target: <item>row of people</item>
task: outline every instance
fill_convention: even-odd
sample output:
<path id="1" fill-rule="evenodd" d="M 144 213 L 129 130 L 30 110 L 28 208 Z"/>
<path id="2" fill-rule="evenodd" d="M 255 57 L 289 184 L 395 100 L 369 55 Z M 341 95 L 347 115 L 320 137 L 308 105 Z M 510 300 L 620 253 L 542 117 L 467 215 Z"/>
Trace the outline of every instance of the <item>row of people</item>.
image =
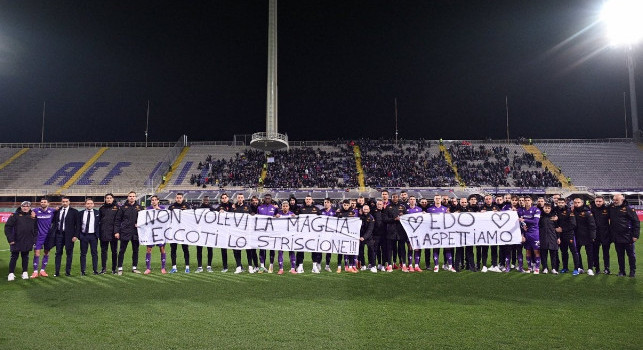
<path id="1" fill-rule="evenodd" d="M 435 195 L 431 207 L 425 197 L 418 200 L 404 191 L 389 198 L 389 191 L 383 191 L 381 198 L 368 200 L 362 197 L 344 201 L 336 208 L 330 199 L 325 199 L 322 208 L 316 206 L 310 196 L 306 197 L 303 205 L 299 206 L 293 197 L 277 206 L 268 193 L 261 204 L 255 195 L 247 204 L 242 194 L 237 194 L 233 204 L 227 194 L 221 195 L 219 204 L 215 207 L 206 196 L 199 207 L 214 210 L 278 216 L 309 214 L 349 217 L 359 217 L 362 221 L 359 256 L 337 256 L 337 272 L 342 272 L 342 261 L 345 271 L 354 272 L 360 269 L 391 271 L 399 267 L 403 272 L 420 272 L 421 250 L 412 250 L 405 232 L 399 221 L 401 215 L 420 212 L 436 213 L 516 210 L 523 224 L 524 244 L 513 246 L 472 246 L 443 249 L 443 269 L 455 272 L 460 270 L 508 272 L 514 265 L 519 271 L 539 273 L 542 264 L 543 272 L 567 272 L 570 252 L 574 265 L 573 274 L 583 273 L 583 263 L 578 251 L 585 247 L 589 275 L 599 271 L 598 249 L 603 249 L 604 273 L 609 273 L 609 252 L 611 243 L 615 244 L 619 265 L 619 275 L 625 275 L 624 254 L 629 255 L 630 275 L 634 277 L 636 266 L 633 243 L 639 238 L 639 222 L 635 212 L 627 205 L 622 195 L 616 195 L 612 204 L 607 206 L 602 197 L 598 197 L 589 209 L 580 198 L 575 198 L 573 208 L 568 207 L 565 199 L 554 196 L 550 204 L 541 196 L 534 204 L 531 196 L 485 196 L 482 204 L 478 205 L 476 195 L 458 199 Z M 139 211 L 146 208 L 136 203 L 136 193 L 131 192 L 123 206 L 117 206 L 111 193 L 105 196 L 105 204 L 95 211 L 93 200 L 88 199 L 82 212 L 70 207 L 68 198 L 63 198 L 61 207 L 54 211 L 43 198 L 38 209 L 31 210 L 30 203 L 26 202 L 8 220 L 5 230 L 11 249 L 10 271 L 9 280 L 15 278 L 14 271 L 18 256 L 22 254 L 23 278 L 27 277 L 28 255 L 35 243 L 32 278 L 47 276 L 46 270 L 50 249 L 56 248 L 56 276 L 60 275 L 63 250 L 67 257 L 65 274 L 70 276 L 74 243 L 79 238 L 81 242 L 81 274 L 86 275 L 86 255 L 91 249 L 93 274 L 107 273 L 108 252 L 111 248 L 111 273 L 122 274 L 124 257 L 130 242 L 132 246 L 132 272 L 137 273 L 139 243 L 135 224 Z M 283 252 L 270 252 L 268 261 L 268 251 L 247 249 L 248 272 L 283 272 Z M 424 249 L 425 268 L 439 272 L 440 249 Z M 323 265 L 321 253 L 312 253 L 313 272 L 330 271 L 331 254 L 327 254 Z M 304 273 L 304 254 L 289 252 L 292 273 Z M 169 208 L 183 210 L 192 208 L 179 192 Z M 177 272 L 177 244 L 172 243 L 171 248 L 171 274 Z M 237 273 L 244 272 L 240 250 L 233 250 Z M 190 273 L 190 253 L 188 245 L 182 245 L 186 272 Z M 197 247 L 197 272 L 203 272 L 203 247 Z M 152 245 L 146 251 L 146 274 L 151 272 Z M 167 273 L 165 247 L 161 245 L 161 273 Z M 207 264 L 205 270 L 212 271 L 213 248 L 207 247 Z M 227 249 L 221 249 L 224 273 L 228 270 Z M 158 197 L 152 196 L 150 209 L 162 209 Z M 98 242 L 101 246 L 101 271 L 98 270 Z M 523 248 L 527 258 L 527 269 L 523 270 Z M 274 255 L 278 256 L 278 268 L 274 268 Z M 491 250 L 491 267 L 486 266 Z M 551 256 L 551 271 L 547 261 L 547 255 Z M 41 266 L 39 260 L 44 250 Z M 557 258 L 560 247 L 561 259 Z"/>

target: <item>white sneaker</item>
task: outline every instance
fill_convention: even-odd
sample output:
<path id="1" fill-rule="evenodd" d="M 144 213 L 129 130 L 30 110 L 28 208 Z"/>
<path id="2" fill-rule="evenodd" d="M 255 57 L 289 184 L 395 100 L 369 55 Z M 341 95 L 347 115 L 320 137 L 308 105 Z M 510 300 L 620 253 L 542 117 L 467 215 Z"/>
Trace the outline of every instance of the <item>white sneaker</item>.
<path id="1" fill-rule="evenodd" d="M 594 273 L 592 269 L 588 269 L 587 271 L 587 275 L 590 276 L 594 276 Z"/>
<path id="2" fill-rule="evenodd" d="M 312 269 L 311 272 L 315 274 L 319 274 L 320 272 L 320 271 L 317 265 L 315 264 Z"/>
<path id="3" fill-rule="evenodd" d="M 383 266 L 380 264 L 378 264 L 377 267 L 378 270 L 382 270 Z"/>
<path id="4" fill-rule="evenodd" d="M 439 272 L 439 266 L 435 265 L 437 266 L 434 266 L 433 272 L 435 273 Z"/>
<path id="5" fill-rule="evenodd" d="M 442 267 L 443 270 L 448 270 L 448 266 L 445 264 L 443 264 Z"/>
<path id="6" fill-rule="evenodd" d="M 206 271 L 210 273 L 213 272 L 213 270 L 211 266 L 208 266 L 206 269 L 208 270 Z"/>
<path id="7" fill-rule="evenodd" d="M 538 268 L 536 268 L 533 270 L 533 274 L 535 275 L 538 275 L 540 272 Z"/>
<path id="8" fill-rule="evenodd" d="M 225 268 L 221 270 L 221 273 L 225 273 L 229 271 L 227 270 L 229 269 Z"/>
<path id="9" fill-rule="evenodd" d="M 448 267 L 448 271 L 453 272 L 458 272 L 452 267 L 454 266 L 450 265 Z"/>
<path id="10" fill-rule="evenodd" d="M 239 274 L 243 272 L 243 268 L 240 266 L 238 266 L 235 271 L 234 274 Z"/>
<path id="11" fill-rule="evenodd" d="M 15 279 L 15 275 L 14 273 L 10 273 L 8 276 L 8 281 L 14 281 Z"/>
<path id="12" fill-rule="evenodd" d="M 360 270 L 362 271 L 366 271 L 368 268 L 365 266 L 361 266 Z"/>
<path id="13" fill-rule="evenodd" d="M 542 274 L 548 274 L 548 272 L 549 272 L 547 268 L 545 268 L 542 272 Z"/>
<path id="14" fill-rule="evenodd" d="M 27 272 L 23 272 L 21 276 L 22 279 L 25 280 L 29 279 L 29 276 Z"/>
<path id="15" fill-rule="evenodd" d="M 585 271 L 581 268 L 579 268 L 578 271 L 579 274 L 583 274 Z"/>
<path id="16" fill-rule="evenodd" d="M 299 264 L 296 271 L 299 274 L 304 273 L 304 271 L 303 264 Z"/>
<path id="17" fill-rule="evenodd" d="M 481 270 L 481 272 L 486 273 L 488 270 L 486 266 L 483 266 Z"/>
<path id="18" fill-rule="evenodd" d="M 249 266 L 248 271 L 250 274 L 254 274 L 255 272 L 255 270 L 253 266 Z"/>
<path id="19" fill-rule="evenodd" d="M 386 268 L 383 266 L 382 266 L 378 269 L 382 272 L 386 272 Z"/>
<path id="20" fill-rule="evenodd" d="M 326 264 L 325 271 L 329 272 L 333 272 L 332 271 L 329 265 L 327 265 Z"/>
<path id="21" fill-rule="evenodd" d="M 372 273 L 377 273 L 377 268 L 375 267 L 371 267 L 370 270 Z"/>
<path id="22" fill-rule="evenodd" d="M 556 269 L 552 269 L 551 272 L 553 275 L 558 275 L 558 271 Z"/>
<path id="23" fill-rule="evenodd" d="M 203 272 L 203 268 L 202 267 L 198 267 L 196 271 L 195 272 L 195 273 L 199 273 Z"/>

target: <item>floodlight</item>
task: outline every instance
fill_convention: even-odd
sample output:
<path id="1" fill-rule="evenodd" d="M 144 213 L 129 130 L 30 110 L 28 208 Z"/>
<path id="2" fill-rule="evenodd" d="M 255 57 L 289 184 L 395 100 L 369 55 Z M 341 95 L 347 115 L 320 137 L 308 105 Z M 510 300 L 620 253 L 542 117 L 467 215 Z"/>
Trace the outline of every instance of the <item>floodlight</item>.
<path id="1" fill-rule="evenodd" d="M 607 34 L 611 44 L 616 45 L 630 45 L 634 44 L 643 38 L 643 1 L 639 0 L 610 0 L 604 3 L 601 14 L 601 20 L 606 24 L 608 33 Z"/>

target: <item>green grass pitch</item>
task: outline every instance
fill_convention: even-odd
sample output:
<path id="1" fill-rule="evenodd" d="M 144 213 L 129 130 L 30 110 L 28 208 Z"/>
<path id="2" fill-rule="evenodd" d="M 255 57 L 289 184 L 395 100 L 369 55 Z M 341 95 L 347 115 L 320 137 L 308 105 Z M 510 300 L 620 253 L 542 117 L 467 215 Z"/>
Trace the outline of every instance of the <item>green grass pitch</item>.
<path id="1" fill-rule="evenodd" d="M 79 267 L 80 246 L 76 244 L 72 277 L 50 277 L 24 281 L 20 279 L 21 267 L 16 268 L 18 279 L 10 283 L 6 280 L 9 258 L 8 245 L 4 237 L 0 246 L 0 349 L 152 348 L 157 349 L 304 348 L 425 349 L 429 348 L 478 349 L 498 348 L 539 349 L 641 349 L 643 325 L 643 272 L 635 278 L 611 276 L 531 275 L 526 274 L 425 272 L 411 274 L 362 272 L 358 274 L 310 273 L 310 259 L 307 255 L 306 273 L 302 275 L 246 274 L 221 273 L 220 251 L 215 250 L 215 273 L 161 275 L 158 248 L 153 251 L 153 274 L 146 276 L 127 272 L 122 276 L 105 275 L 81 277 Z M 612 247 L 612 273 L 617 272 L 616 254 Z M 140 250 L 139 268 L 144 268 L 144 249 Z M 125 271 L 129 271 L 131 252 L 126 255 Z M 53 251 L 47 271 L 53 276 Z M 638 242 L 637 254 L 640 258 L 643 250 Z M 180 248 L 178 254 L 179 268 L 183 258 Z M 196 263 L 196 254 L 192 248 L 191 259 Z M 230 267 L 235 264 L 229 253 Z"/>

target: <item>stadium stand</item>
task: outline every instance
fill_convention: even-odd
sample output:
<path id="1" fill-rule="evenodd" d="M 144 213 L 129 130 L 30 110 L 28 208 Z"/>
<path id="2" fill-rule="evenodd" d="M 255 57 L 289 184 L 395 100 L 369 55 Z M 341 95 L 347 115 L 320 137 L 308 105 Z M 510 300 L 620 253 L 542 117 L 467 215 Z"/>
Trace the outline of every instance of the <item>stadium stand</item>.
<path id="1" fill-rule="evenodd" d="M 643 164 L 643 152 L 633 142 L 614 142 L 580 143 L 546 142 L 548 143 L 534 143 L 551 161 L 561 169 L 563 173 L 570 177 L 573 184 L 584 186 L 595 189 L 623 189 L 632 188 L 639 189 L 643 188 L 643 172 L 641 168 Z"/>
<path id="2" fill-rule="evenodd" d="M 177 191 L 186 192 L 186 199 L 200 200 L 206 194 L 215 200 L 222 191 L 230 193 L 242 191 L 248 195 L 270 192 L 280 199 L 294 195 L 299 198 L 309 193 L 315 198 L 353 198 L 357 195 L 374 196 L 380 188 L 405 188 L 419 196 L 429 197 L 436 193 L 450 193 L 460 196 L 478 192 L 551 193 L 558 191 L 559 182 L 569 176 L 574 185 L 594 189 L 643 189 L 643 174 L 639 169 L 643 162 L 643 150 L 631 142 L 570 141 L 565 140 L 537 142 L 533 145 L 484 141 L 464 141 L 392 140 L 363 139 L 352 141 L 299 142 L 288 150 L 265 154 L 245 146 L 200 143 L 188 144 L 186 138 L 178 142 L 156 147 L 124 147 L 104 145 L 52 148 L 16 145 L 0 148 L 0 191 L 6 196 L 32 196 L 57 192 L 79 196 L 98 196 L 108 192 L 124 194 L 131 190 L 148 194 L 159 192 L 171 199 Z M 159 188 L 161 176 L 166 176 L 167 188 Z M 573 193 L 577 188 L 562 188 L 563 192 Z M 61 189 L 66 183 L 71 185 L 66 189 Z M 361 172 L 356 161 L 360 158 Z M 360 186 L 361 175 L 365 186 Z M 446 159 L 452 160 L 453 168 Z"/>

